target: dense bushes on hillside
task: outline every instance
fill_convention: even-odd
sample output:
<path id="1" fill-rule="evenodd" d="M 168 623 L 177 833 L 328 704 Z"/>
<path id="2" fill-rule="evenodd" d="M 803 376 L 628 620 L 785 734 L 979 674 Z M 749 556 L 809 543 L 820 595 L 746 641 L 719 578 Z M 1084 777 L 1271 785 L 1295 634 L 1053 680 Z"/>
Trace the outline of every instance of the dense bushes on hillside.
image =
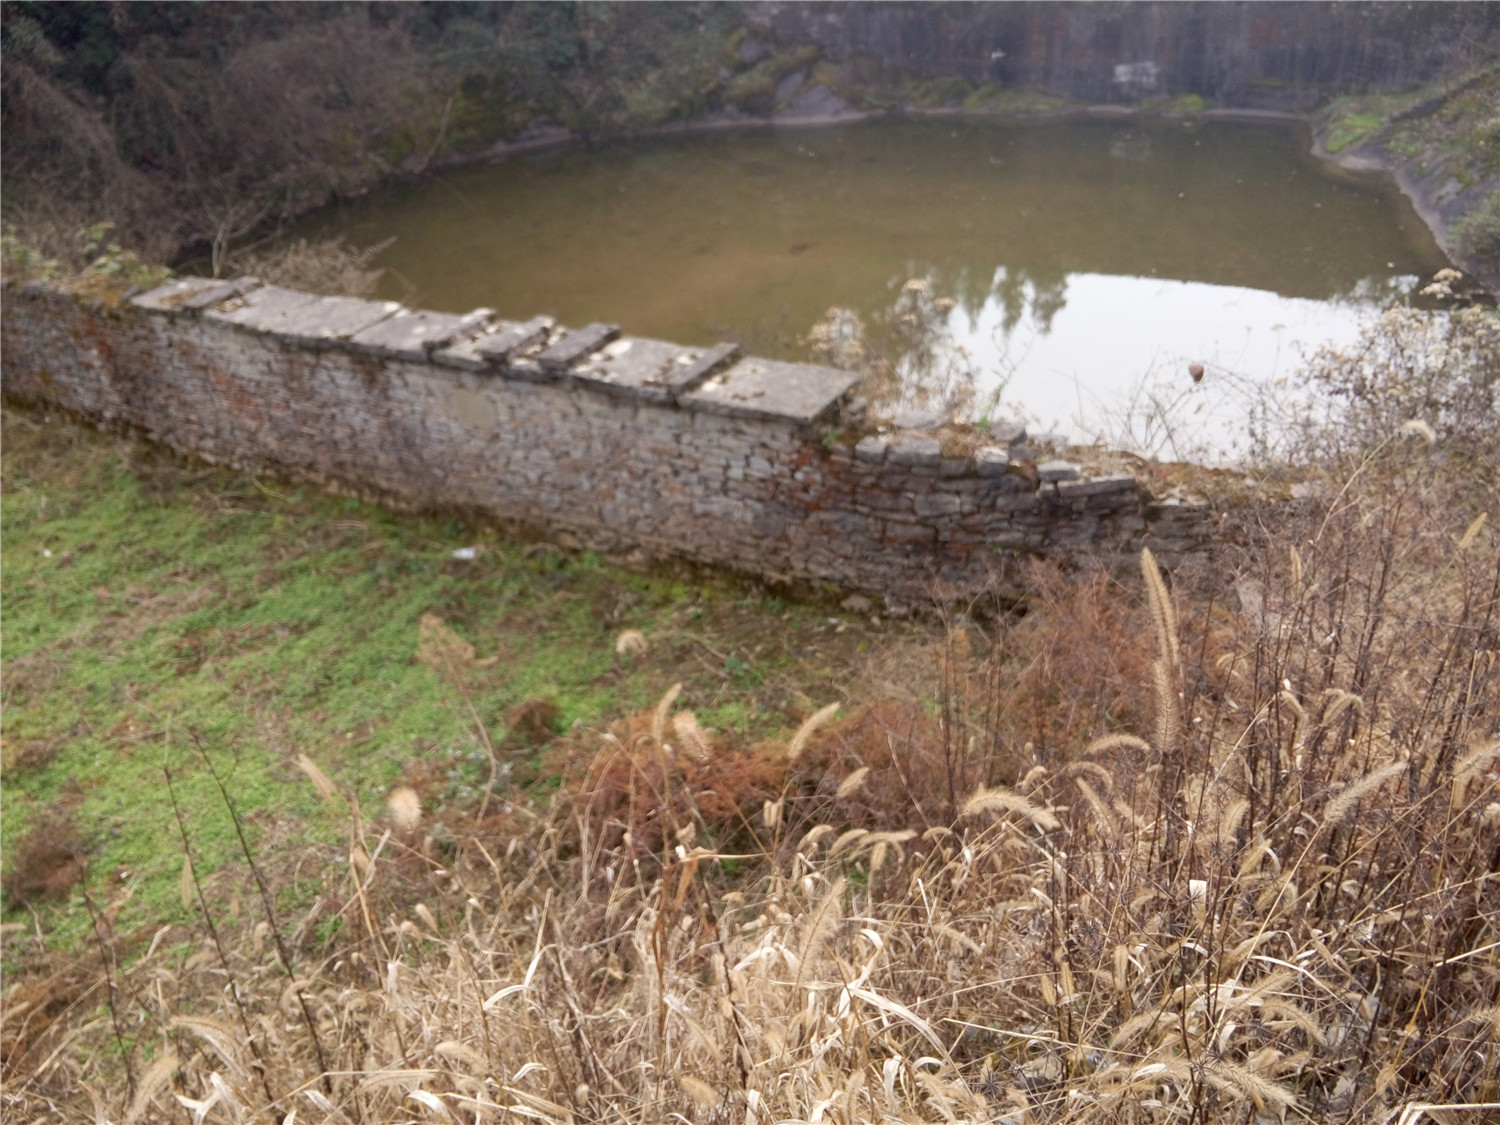
<path id="1" fill-rule="evenodd" d="M 247 233 L 398 172 L 416 172 L 451 151 L 476 152 L 537 122 L 587 130 L 647 127 L 702 108 L 702 95 L 714 84 L 734 8 L 725 5 L 401 4 L 53 4 L 8 2 L 0 7 L 0 49 L 3 53 L 3 143 L 6 220 L 25 226 L 53 257 L 69 254 L 68 236 L 81 226 L 108 219 L 126 244 L 162 261 L 185 245 L 217 243 L 220 249 Z"/>

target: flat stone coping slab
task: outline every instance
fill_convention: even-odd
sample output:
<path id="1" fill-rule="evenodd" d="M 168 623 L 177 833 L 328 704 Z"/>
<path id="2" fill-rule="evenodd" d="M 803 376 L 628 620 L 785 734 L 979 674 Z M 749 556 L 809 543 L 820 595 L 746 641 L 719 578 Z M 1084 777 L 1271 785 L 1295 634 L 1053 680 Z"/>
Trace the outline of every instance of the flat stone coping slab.
<path id="1" fill-rule="evenodd" d="M 207 311 L 204 315 L 208 319 L 241 326 L 256 330 L 267 330 L 267 322 L 320 299 L 313 295 L 273 285 L 267 285 L 227 301 L 221 306 Z"/>
<path id="2" fill-rule="evenodd" d="M 554 323 L 552 317 L 538 316 L 524 322 L 504 322 L 495 332 L 480 337 L 474 341 L 474 353 L 490 362 L 506 362 L 515 356 L 547 340 Z"/>
<path id="3" fill-rule="evenodd" d="M 613 340 L 619 335 L 620 329 L 618 325 L 602 323 L 594 323 L 569 333 L 536 357 L 542 368 L 549 371 L 559 372 L 567 369 L 587 355 Z"/>
<path id="4" fill-rule="evenodd" d="M 475 335 L 483 329 L 494 309 L 478 309 L 465 315 L 401 309 L 389 317 L 354 334 L 350 341 L 354 346 L 393 358 L 424 359 L 429 351 L 450 345 L 461 338 Z"/>
<path id="5" fill-rule="evenodd" d="M 709 412 L 811 423 L 826 415 L 860 379 L 856 374 L 825 367 L 752 358 L 743 360 L 707 380 L 700 388 L 680 398 L 681 404 Z"/>
<path id="6" fill-rule="evenodd" d="M 187 310 L 200 311 L 213 307 L 233 298 L 241 296 L 259 287 L 261 283 L 257 277 L 246 276 L 219 282 L 181 301 L 180 307 Z"/>
<path id="7" fill-rule="evenodd" d="M 180 277 L 130 299 L 130 303 L 137 307 L 154 311 L 171 311 L 181 308 L 185 302 L 202 293 L 219 288 L 223 283 L 214 279 L 194 277 Z"/>
<path id="8" fill-rule="evenodd" d="M 706 351 L 650 339 L 622 337 L 594 352 L 572 371 L 572 376 L 579 384 L 617 393 L 657 400 L 674 399 L 696 388 L 719 366 L 730 359 L 738 350 L 734 344 L 722 344 Z"/>
<path id="9" fill-rule="evenodd" d="M 738 358 L 742 352 L 738 344 L 721 342 L 703 353 L 680 373 L 678 395 L 696 388 L 722 366 Z"/>
<path id="10" fill-rule="evenodd" d="M 310 304 L 287 310 L 261 327 L 272 335 L 290 342 L 320 342 L 346 340 L 363 331 L 388 319 L 401 309 L 399 302 L 382 302 L 346 297 L 322 297 Z"/>

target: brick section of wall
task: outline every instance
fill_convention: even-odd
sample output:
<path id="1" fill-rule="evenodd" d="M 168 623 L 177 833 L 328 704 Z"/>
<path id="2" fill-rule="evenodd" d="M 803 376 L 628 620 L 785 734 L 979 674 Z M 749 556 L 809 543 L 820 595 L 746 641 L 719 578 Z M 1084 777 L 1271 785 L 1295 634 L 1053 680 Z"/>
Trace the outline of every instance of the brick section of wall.
<path id="1" fill-rule="evenodd" d="M 215 462 L 308 480 L 405 506 L 474 509 L 604 551 L 634 549 L 776 578 L 824 582 L 907 601 L 972 593 L 1007 575 L 1021 556 L 1094 553 L 1122 563 L 1148 544 L 1167 562 L 1207 546 L 1216 524 L 1205 505 L 1152 501 L 1133 478 L 1066 479 L 1071 473 L 1010 464 L 1000 449 L 949 459 L 929 436 L 900 434 L 866 438 L 855 448 L 825 443 L 820 426 L 806 420 L 703 405 L 715 388 L 682 397 L 625 394 L 584 377 L 537 378 L 535 370 L 433 362 L 425 353 L 382 354 L 338 340 L 298 339 L 182 307 L 107 306 L 35 285 L 6 290 L 3 313 L 4 392 L 13 400 L 63 409 L 100 424 L 128 426 L 173 449 Z M 744 361 L 750 370 L 766 378 L 765 361 Z"/>

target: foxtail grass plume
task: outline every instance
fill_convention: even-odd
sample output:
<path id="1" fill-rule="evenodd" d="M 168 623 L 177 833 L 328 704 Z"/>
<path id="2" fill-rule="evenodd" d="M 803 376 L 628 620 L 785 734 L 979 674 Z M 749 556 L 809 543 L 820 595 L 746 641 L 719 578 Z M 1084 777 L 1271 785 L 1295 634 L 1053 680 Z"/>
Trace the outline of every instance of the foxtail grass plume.
<path id="1" fill-rule="evenodd" d="M 1396 762 L 1380 768 L 1358 781 L 1350 785 L 1329 802 L 1325 812 L 1323 823 L 1329 826 L 1336 825 L 1348 816 L 1363 798 L 1371 794 L 1387 782 L 1402 776 L 1407 772 L 1409 762 Z"/>
<path id="2" fill-rule="evenodd" d="M 1060 822 L 1051 812 L 1034 804 L 1023 796 L 1003 787 L 996 786 L 981 789 L 972 794 L 964 804 L 960 813 L 965 817 L 974 817 L 987 813 L 1010 812 L 1025 818 L 1044 831 L 1052 831 L 1060 828 Z"/>
<path id="3" fill-rule="evenodd" d="M 862 766 L 850 774 L 840 783 L 836 792 L 836 799 L 845 799 L 859 790 L 870 772 L 870 766 Z"/>
<path id="4" fill-rule="evenodd" d="M 648 645 L 646 637 L 640 630 L 628 629 L 621 632 L 616 639 L 615 652 L 619 655 L 641 655 L 647 653 Z"/>
<path id="5" fill-rule="evenodd" d="M 1432 427 L 1425 421 L 1413 418 L 1403 423 L 1400 429 L 1403 434 L 1409 434 L 1421 437 L 1429 446 L 1434 446 L 1436 442 L 1436 435 Z"/>
<path id="6" fill-rule="evenodd" d="M 790 761 L 796 761 L 805 749 L 808 740 L 815 731 L 833 717 L 841 705 L 836 702 L 823 707 L 803 722 L 794 735 L 788 747 L 787 756 Z"/>
<path id="7" fill-rule="evenodd" d="M 407 832 L 414 830 L 420 823 L 422 818 L 422 809 L 420 799 L 414 790 L 408 786 L 402 785 L 392 789 L 387 798 L 387 806 L 395 825 L 400 831 Z"/>

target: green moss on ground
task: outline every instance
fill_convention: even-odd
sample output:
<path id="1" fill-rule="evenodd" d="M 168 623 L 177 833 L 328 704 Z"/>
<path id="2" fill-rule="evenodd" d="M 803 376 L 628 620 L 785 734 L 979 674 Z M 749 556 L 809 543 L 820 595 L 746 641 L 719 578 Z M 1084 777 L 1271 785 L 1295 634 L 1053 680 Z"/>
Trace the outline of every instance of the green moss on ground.
<path id="1" fill-rule="evenodd" d="M 304 752 L 377 816 L 393 783 L 413 783 L 436 816 L 473 808 L 489 774 L 489 759 L 458 688 L 416 659 L 419 619 L 436 614 L 475 648 L 479 663 L 460 679 L 502 758 L 501 796 L 523 803 L 548 791 L 540 745 L 554 733 L 601 723 L 652 704 L 676 680 L 702 723 L 753 741 L 794 725 L 813 708 L 843 694 L 832 669 L 845 677 L 877 635 L 869 620 L 831 622 L 827 607 L 792 605 L 742 583 L 634 574 L 593 555 L 516 542 L 448 518 L 417 518 L 232 472 L 193 466 L 141 446 L 26 414 L 6 414 L 3 461 L 5 718 L 3 867 L 12 874 L 30 826 L 59 815 L 77 825 L 95 899 L 132 891 L 117 924 L 125 931 L 188 919 L 180 900 L 181 852 L 164 783 L 163 762 L 172 767 L 203 875 L 225 870 L 224 888 L 243 882 L 232 823 L 193 748 L 195 733 L 218 765 L 258 847 L 284 861 L 289 910 L 322 884 L 294 876 L 297 862 L 338 862 L 346 815 L 323 804 L 295 761 Z M 76 886 L 68 897 L 34 903 L 50 939 L 66 947 L 86 936 L 88 912 Z M 616 654 L 616 638 L 625 629 L 641 630 L 651 647 L 642 657 Z M 12 893 L 5 900 L 6 921 L 32 921 Z M 513 721 L 527 701 L 546 729 Z M 475 561 L 456 560 L 455 547 L 477 546 Z"/>

